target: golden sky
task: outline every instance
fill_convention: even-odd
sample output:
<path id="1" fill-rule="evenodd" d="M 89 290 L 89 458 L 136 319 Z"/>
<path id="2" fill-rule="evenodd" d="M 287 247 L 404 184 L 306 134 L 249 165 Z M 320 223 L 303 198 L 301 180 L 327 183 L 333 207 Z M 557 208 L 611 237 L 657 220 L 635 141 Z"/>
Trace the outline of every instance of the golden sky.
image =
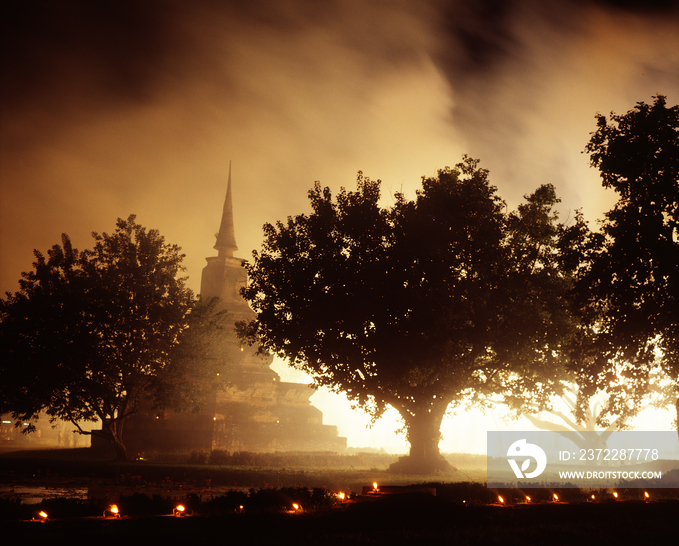
<path id="1" fill-rule="evenodd" d="M 115 2 L 35 1 L 3 6 L 0 105 L 0 291 L 17 290 L 20 273 L 31 268 L 33 248 L 44 252 L 66 232 L 79 250 L 92 246 L 91 231 L 114 231 L 116 218 L 136 214 L 138 222 L 184 248 L 189 285 L 197 292 L 205 258 L 212 255 L 226 189 L 228 165 L 232 161 L 235 228 L 240 257 L 247 258 L 261 245 L 263 224 L 308 211 L 307 192 L 316 180 L 336 191 L 341 185 L 353 189 L 357 171 L 382 180 L 385 204 L 395 190 L 413 196 L 421 178 L 460 161 L 464 152 L 479 159 L 511 208 L 541 183 L 554 183 L 562 200 L 562 220 L 581 207 L 592 226 L 615 201 L 615 195 L 603 189 L 583 150 L 595 125 L 595 113 L 628 112 L 637 101 L 651 102 L 656 93 L 667 95 L 670 106 L 679 103 L 679 3 L 672 1 L 502 0 L 263 0 L 247 2 L 207 0 L 123 0 Z"/>
<path id="2" fill-rule="evenodd" d="M 671 105 L 679 102 L 679 9 L 672 2 L 610 2 L 575 0 L 561 2 L 519 1 L 340 1 L 276 0 L 245 3 L 203 0 L 188 3 L 177 0 L 109 3 L 71 2 L 20 2 L 4 17 L 0 135 L 0 290 L 16 290 L 20 272 L 31 268 L 33 248 L 45 251 L 66 231 L 79 249 L 91 246 L 90 231 L 113 231 L 116 218 L 136 214 L 139 222 L 183 247 L 191 286 L 197 290 L 205 257 L 213 255 L 214 233 L 218 229 L 229 161 L 233 161 L 233 186 L 238 255 L 247 258 L 262 242 L 262 224 L 307 211 L 307 193 L 316 179 L 332 188 L 353 187 L 357 170 L 382 181 L 386 204 L 396 189 L 413 196 L 421 178 L 460 161 L 463 152 L 479 158 L 510 207 L 542 183 L 553 182 L 563 199 L 563 218 L 580 206 L 592 223 L 616 198 L 603 190 L 582 152 L 594 125 L 594 113 L 624 112 L 657 93 L 666 94 Z"/>

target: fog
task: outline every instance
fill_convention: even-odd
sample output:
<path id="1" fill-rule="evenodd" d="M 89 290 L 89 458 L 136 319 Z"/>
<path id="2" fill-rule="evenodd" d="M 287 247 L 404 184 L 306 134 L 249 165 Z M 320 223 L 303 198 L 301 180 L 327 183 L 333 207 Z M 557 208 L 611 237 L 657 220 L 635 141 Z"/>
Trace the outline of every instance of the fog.
<path id="1" fill-rule="evenodd" d="M 21 272 L 30 269 L 33 249 L 46 250 L 68 232 L 77 248 L 91 246 L 90 231 L 114 231 L 116 218 L 136 214 L 137 220 L 183 248 L 190 286 L 198 292 L 204 258 L 213 255 L 214 234 L 218 229 L 230 160 L 232 164 L 234 211 L 238 256 L 246 258 L 261 245 L 263 224 L 308 211 L 307 193 L 316 179 L 335 190 L 353 187 L 357 170 L 383 181 L 385 205 L 395 190 L 413 196 L 421 178 L 459 161 L 464 153 L 481 159 L 500 195 L 512 206 L 541 183 L 554 183 L 562 200 L 562 220 L 581 207 L 593 227 L 616 197 L 603 189 L 582 150 L 595 126 L 595 113 L 623 112 L 661 92 L 671 105 L 679 102 L 679 5 L 673 1 L 567 0 L 562 2 L 405 0 L 381 1 L 338 0 L 320 3 L 308 0 L 232 1 L 127 1 L 103 4 L 72 1 L 16 3 L 2 11 L 2 84 L 0 92 L 0 289 L 16 291 Z M 348 445 L 406 446 L 392 426 L 365 431 L 360 414 L 349 414 L 341 399 L 320 392 L 312 398 L 330 424 L 352 423 Z M 468 438 L 499 418 L 447 419 L 443 451 L 475 450 L 470 441 L 456 449 L 451 438 Z"/>

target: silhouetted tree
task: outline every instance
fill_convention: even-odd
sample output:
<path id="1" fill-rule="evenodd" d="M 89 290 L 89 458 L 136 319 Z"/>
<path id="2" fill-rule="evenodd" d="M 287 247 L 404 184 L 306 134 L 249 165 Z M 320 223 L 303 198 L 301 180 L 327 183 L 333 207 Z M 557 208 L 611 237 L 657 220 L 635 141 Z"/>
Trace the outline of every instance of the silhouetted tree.
<path id="1" fill-rule="evenodd" d="M 439 170 L 437 178 L 424 178 L 414 202 L 396 193 L 393 208 L 380 208 L 380 183 L 359 175 L 356 193 L 342 189 L 334 202 L 330 190 L 317 183 L 309 193 L 313 213 L 264 226 L 265 239 L 261 253 L 253 253 L 254 263 L 246 265 L 251 283 L 242 292 L 257 314 L 255 321 L 236 325 L 241 339 L 290 360 L 291 365 L 310 374 L 317 384 L 345 394 L 377 419 L 388 405 L 395 408 L 403 418 L 410 447 L 410 458 L 402 461 L 401 469 L 430 471 L 447 467 L 439 451 L 441 421 L 449 405 L 475 394 L 494 393 L 514 407 L 529 399 L 542 403 L 560 386 L 559 346 L 572 327 L 567 298 L 569 278 L 562 270 L 558 245 L 567 229 L 556 224 L 554 187 L 542 186 L 511 215 L 476 160 L 467 159 L 455 168 Z"/>
<path id="2" fill-rule="evenodd" d="M 591 360 L 589 365 L 583 369 L 584 381 L 589 382 L 592 388 L 604 387 L 614 378 L 613 365 L 626 362 L 625 376 L 643 387 L 648 383 L 654 366 L 658 365 L 671 382 L 665 389 L 667 403 L 670 408 L 679 391 L 679 106 L 667 107 L 665 96 L 657 95 L 652 104 L 639 103 L 624 115 L 611 114 L 610 119 L 597 114 L 597 130 L 584 150 L 590 154 L 591 165 L 599 169 L 604 187 L 614 189 L 619 195 L 619 200 L 602 223 L 601 248 L 591 258 L 591 268 L 583 278 L 581 291 L 593 309 L 598 307 L 601 317 L 597 324 L 597 349 L 603 357 Z M 625 399 L 619 397 L 620 411 L 624 411 Z"/>
<path id="3" fill-rule="evenodd" d="M 579 400 L 579 387 L 575 383 L 564 389 L 564 393 L 560 397 L 561 402 L 567 408 L 563 411 L 552 407 L 543 411 L 557 418 L 559 422 L 550 421 L 536 414 L 530 413 L 530 407 L 523 414 L 534 426 L 540 429 L 556 432 L 572 441 L 580 449 L 605 448 L 609 437 L 613 432 L 625 429 L 627 425 L 627 417 L 619 416 L 612 420 L 608 419 L 605 425 L 599 427 L 600 416 L 608 414 L 606 393 L 601 393 L 597 400 L 589 398 L 587 406 L 581 407 Z"/>
<path id="4" fill-rule="evenodd" d="M 92 234 L 96 242 L 93 249 L 80 252 L 73 247 L 67 235 L 62 235 L 62 245 L 54 245 L 46 256 L 35 250 L 34 271 L 23 273 L 18 293 L 8 293 L 0 302 L 0 341 L 3 349 L 0 412 L 12 412 L 17 419 L 30 420 L 44 409 L 51 418 L 70 422 L 84 435 L 79 422 L 101 420 L 102 429 L 90 432 L 111 442 L 119 459 L 127 458 L 122 434 L 125 420 L 138 410 L 139 401 L 145 397 L 159 410 L 165 407 L 196 409 L 205 393 L 220 386 L 217 374 L 224 362 L 210 349 L 209 337 L 221 328 L 225 315 L 214 312 L 215 302 L 200 306 L 180 275 L 183 257 L 178 246 L 166 244 L 157 230 L 145 230 L 131 215 L 127 220 L 118 219 L 115 234 Z"/>

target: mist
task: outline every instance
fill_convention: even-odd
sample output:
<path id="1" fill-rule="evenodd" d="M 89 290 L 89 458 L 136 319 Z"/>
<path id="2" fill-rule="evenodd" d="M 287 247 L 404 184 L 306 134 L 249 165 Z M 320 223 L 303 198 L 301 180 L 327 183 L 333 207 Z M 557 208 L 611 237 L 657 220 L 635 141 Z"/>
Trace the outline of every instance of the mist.
<path id="1" fill-rule="evenodd" d="M 0 92 L 0 283 L 2 290 L 16 291 L 21 272 L 30 270 L 35 248 L 44 252 L 67 232 L 78 249 L 92 245 L 91 232 L 114 231 L 116 218 L 136 214 L 141 225 L 155 229 L 183 249 L 189 284 L 197 293 L 205 257 L 213 255 L 214 236 L 219 223 L 231 160 L 237 256 L 247 259 L 262 243 L 262 224 L 309 211 L 307 193 L 317 179 L 334 190 L 353 187 L 357 171 L 382 180 L 385 205 L 396 190 L 413 197 L 421 178 L 460 161 L 464 152 L 479 159 L 511 208 L 540 184 L 553 182 L 561 199 L 561 218 L 566 221 L 580 207 L 593 227 L 616 198 L 603 189 L 583 150 L 595 127 L 594 114 L 622 113 L 660 93 L 679 104 L 679 6 L 678 2 L 568 0 L 563 2 L 515 1 L 354 1 L 265 0 L 243 3 L 216 0 L 127 2 L 111 4 L 32 2 L 6 8 L 2 23 L 2 84 Z M 344 401 L 319 392 L 312 400 L 325 414 L 325 423 L 336 424 L 347 411 Z M 394 426 L 387 433 L 359 431 L 349 445 L 387 445 Z M 443 439 L 471 434 L 460 424 Z M 279 362 L 277 371 L 289 374 Z"/>

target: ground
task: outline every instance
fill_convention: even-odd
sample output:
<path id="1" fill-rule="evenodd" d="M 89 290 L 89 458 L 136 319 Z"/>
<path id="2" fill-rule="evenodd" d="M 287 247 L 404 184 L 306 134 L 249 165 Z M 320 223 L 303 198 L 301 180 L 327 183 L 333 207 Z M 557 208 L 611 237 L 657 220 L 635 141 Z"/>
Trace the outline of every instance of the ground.
<path id="1" fill-rule="evenodd" d="M 9 511 L 17 506 L 5 499 L 0 518 L 0 538 L 21 537 L 22 546 L 61 538 L 95 543 L 99 546 L 127 541 L 131 543 L 192 543 L 223 538 L 249 544 L 344 544 L 491 544 L 495 545 L 621 543 L 672 544 L 676 537 L 676 515 L 679 511 L 679 491 L 669 492 L 663 501 L 644 502 L 632 493 L 622 502 L 602 495 L 597 502 L 589 502 L 579 491 L 571 490 L 571 498 L 562 503 L 547 502 L 547 496 L 529 505 L 514 497 L 508 506 L 494 505 L 496 493 L 458 472 L 456 476 L 435 476 L 437 497 L 415 493 L 387 497 L 379 501 L 337 505 L 295 513 L 280 511 L 246 509 L 238 513 L 230 510 L 217 514 L 177 518 L 170 515 L 124 515 L 119 519 L 105 519 L 99 513 L 74 517 L 54 517 L 44 522 L 9 517 Z M 129 502 L 145 501 L 147 507 L 161 504 L 169 497 L 190 496 L 189 488 L 198 488 L 203 503 L 213 496 L 223 507 L 228 500 L 223 494 L 234 486 L 225 482 L 239 480 L 238 488 L 295 495 L 306 488 L 320 487 L 320 481 L 368 485 L 376 475 L 385 485 L 390 475 L 383 469 L 318 470 L 233 468 L 139 462 L 124 463 L 70 458 L 62 453 L 0 454 L 0 483 L 12 482 L 16 488 L 29 484 L 44 486 L 98 487 L 99 494 Z M 91 510 L 93 505 L 88 500 L 70 505 Z M 68 502 L 51 501 L 51 507 L 64 509 Z M 212 476 L 209 486 L 204 481 L 207 474 Z"/>

